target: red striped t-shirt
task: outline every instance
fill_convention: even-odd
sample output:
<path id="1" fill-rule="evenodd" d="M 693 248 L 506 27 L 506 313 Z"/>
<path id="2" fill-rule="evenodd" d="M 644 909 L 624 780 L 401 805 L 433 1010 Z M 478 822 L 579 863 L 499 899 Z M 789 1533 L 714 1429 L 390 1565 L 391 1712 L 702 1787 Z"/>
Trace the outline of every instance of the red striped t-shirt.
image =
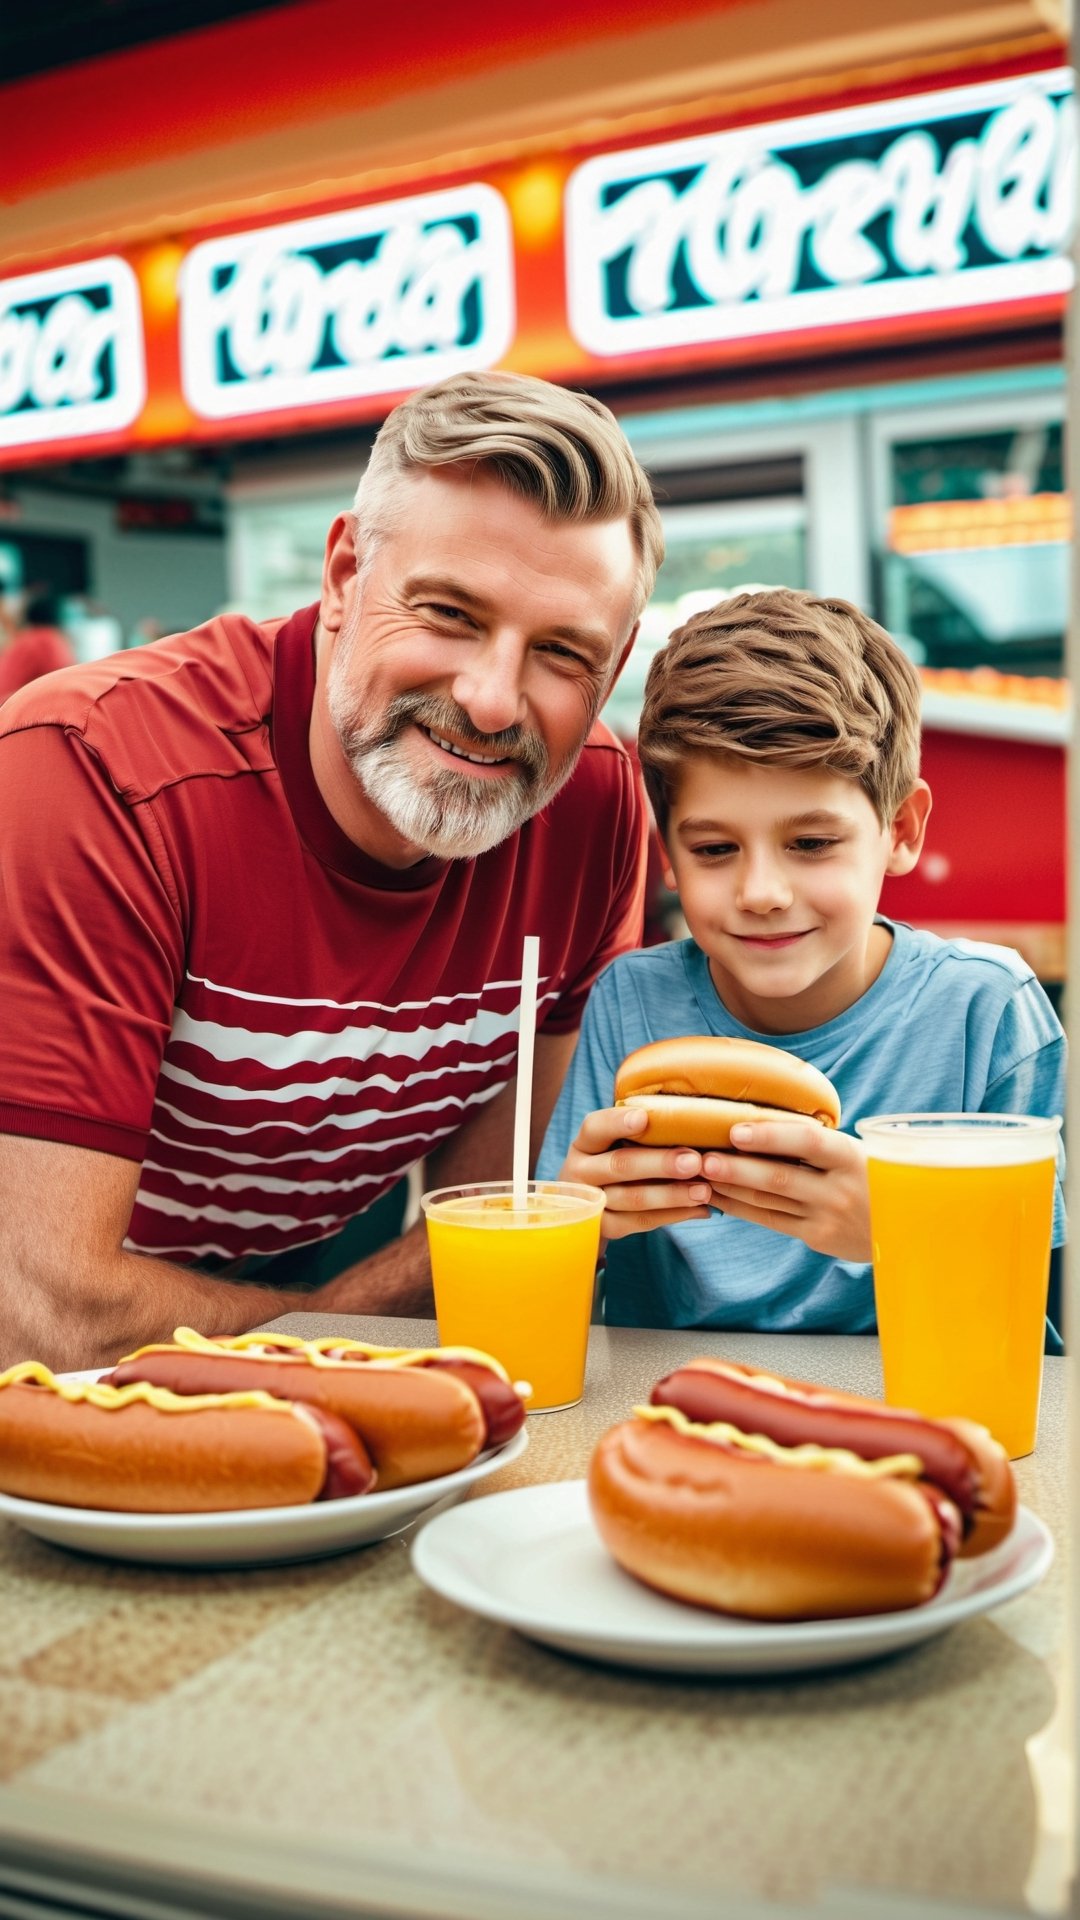
<path id="1" fill-rule="evenodd" d="M 126 1245 L 137 1252 L 211 1264 L 282 1251 L 332 1236 L 505 1085 L 514 1073 L 523 934 L 541 935 L 540 1022 L 552 1032 L 576 1029 L 590 984 L 607 961 L 641 937 L 644 811 L 627 755 L 601 725 L 594 730 L 572 779 L 546 810 L 505 843 L 472 862 L 426 859 L 403 872 L 380 867 L 343 835 L 319 796 L 308 756 L 315 608 L 277 624 L 224 615 L 196 631 L 58 675 L 11 698 L 0 719 L 0 1129 L 118 1154 L 142 1163 Z"/>

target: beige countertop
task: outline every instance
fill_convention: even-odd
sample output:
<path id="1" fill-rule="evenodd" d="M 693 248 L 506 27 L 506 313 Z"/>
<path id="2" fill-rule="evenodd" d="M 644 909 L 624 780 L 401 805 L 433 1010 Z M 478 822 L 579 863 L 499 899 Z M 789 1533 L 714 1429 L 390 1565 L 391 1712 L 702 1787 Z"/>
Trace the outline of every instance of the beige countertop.
<path id="1" fill-rule="evenodd" d="M 629 1915 L 777 1911 L 848 1898 L 844 1912 L 907 1913 L 930 1901 L 1020 1910 L 1041 1843 L 1026 1745 L 1052 1718 L 1064 1641 L 1065 1361 L 1047 1362 L 1039 1450 L 1017 1467 L 1021 1499 L 1048 1523 L 1059 1557 L 1043 1585 L 996 1611 L 874 1665 L 764 1679 L 662 1677 L 589 1665 L 544 1649 L 436 1598 L 412 1574 L 405 1535 L 312 1565 L 199 1573 L 124 1565 L 70 1555 L 0 1522 L 0 1887 L 50 1868 L 115 1886 L 165 1878 L 200 1912 L 218 1911 L 195 1884 L 202 1874 L 256 1912 Z M 586 1395 L 577 1409 L 530 1418 L 527 1453 L 476 1491 L 581 1477 L 593 1440 L 677 1360 L 708 1350 L 862 1392 L 879 1391 L 878 1346 L 871 1338 L 707 1335 L 593 1328 Z M 336 1319 L 304 1313 L 274 1323 L 304 1336 L 337 1330 L 385 1344 L 430 1344 L 430 1323 Z"/>

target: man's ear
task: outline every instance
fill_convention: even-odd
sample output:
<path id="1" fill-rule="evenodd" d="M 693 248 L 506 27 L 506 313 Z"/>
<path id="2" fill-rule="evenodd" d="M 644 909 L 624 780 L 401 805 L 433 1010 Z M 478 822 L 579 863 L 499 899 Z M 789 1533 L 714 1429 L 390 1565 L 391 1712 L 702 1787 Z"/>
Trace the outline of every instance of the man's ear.
<path id="1" fill-rule="evenodd" d="M 327 632 L 338 632 L 344 621 L 351 589 L 355 582 L 358 566 L 357 541 L 357 519 L 353 512 L 345 512 L 335 519 L 328 534 L 323 567 L 319 618 L 322 629 Z"/>
<path id="2" fill-rule="evenodd" d="M 932 805 L 932 793 L 925 780 L 919 779 L 897 810 L 890 825 L 891 848 L 885 872 L 893 877 L 913 871 L 922 852 L 927 825 Z"/>

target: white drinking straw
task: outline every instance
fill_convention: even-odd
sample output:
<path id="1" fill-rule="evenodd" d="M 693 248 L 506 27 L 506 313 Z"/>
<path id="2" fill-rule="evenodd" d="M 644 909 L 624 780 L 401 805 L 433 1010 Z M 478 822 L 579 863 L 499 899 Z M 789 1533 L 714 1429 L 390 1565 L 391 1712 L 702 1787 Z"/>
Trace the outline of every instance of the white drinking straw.
<path id="1" fill-rule="evenodd" d="M 534 1039 L 536 1022 L 539 962 L 539 939 L 535 936 L 525 936 L 523 944 L 515 1118 L 513 1148 L 512 1199 L 515 1210 L 526 1208 L 529 1171 L 530 1126 Z"/>

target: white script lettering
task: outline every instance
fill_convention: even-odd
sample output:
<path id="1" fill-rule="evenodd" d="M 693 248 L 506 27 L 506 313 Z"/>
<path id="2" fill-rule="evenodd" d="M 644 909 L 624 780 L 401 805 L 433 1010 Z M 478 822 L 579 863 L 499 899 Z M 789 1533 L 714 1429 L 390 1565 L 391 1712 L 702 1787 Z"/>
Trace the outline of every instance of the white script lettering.
<path id="1" fill-rule="evenodd" d="M 104 389 L 103 355 L 110 344 L 116 345 L 117 322 L 114 308 L 96 308 L 81 294 L 68 293 L 54 302 L 43 314 L 11 307 L 0 311 L 0 414 L 10 412 L 30 401 L 36 409 L 90 403 L 100 398 Z"/>
<path id="2" fill-rule="evenodd" d="M 1032 253 L 1061 253 L 1068 245 L 1076 202 L 1076 129 L 1072 103 L 1035 91 L 1022 94 L 988 118 L 978 138 L 959 138 L 945 151 L 929 129 L 905 129 L 874 159 L 840 160 L 811 185 L 803 185 L 793 166 L 763 145 L 763 130 L 720 136 L 682 193 L 663 173 L 637 180 L 615 199 L 594 209 L 590 247 L 598 266 L 625 260 L 625 298 L 634 315 L 655 317 L 674 310 L 679 257 L 700 296 L 714 306 L 786 298 L 799 290 L 804 257 L 826 285 L 860 286 L 881 278 L 960 272 L 970 265 L 973 241 L 995 261 L 1010 262 Z"/>

